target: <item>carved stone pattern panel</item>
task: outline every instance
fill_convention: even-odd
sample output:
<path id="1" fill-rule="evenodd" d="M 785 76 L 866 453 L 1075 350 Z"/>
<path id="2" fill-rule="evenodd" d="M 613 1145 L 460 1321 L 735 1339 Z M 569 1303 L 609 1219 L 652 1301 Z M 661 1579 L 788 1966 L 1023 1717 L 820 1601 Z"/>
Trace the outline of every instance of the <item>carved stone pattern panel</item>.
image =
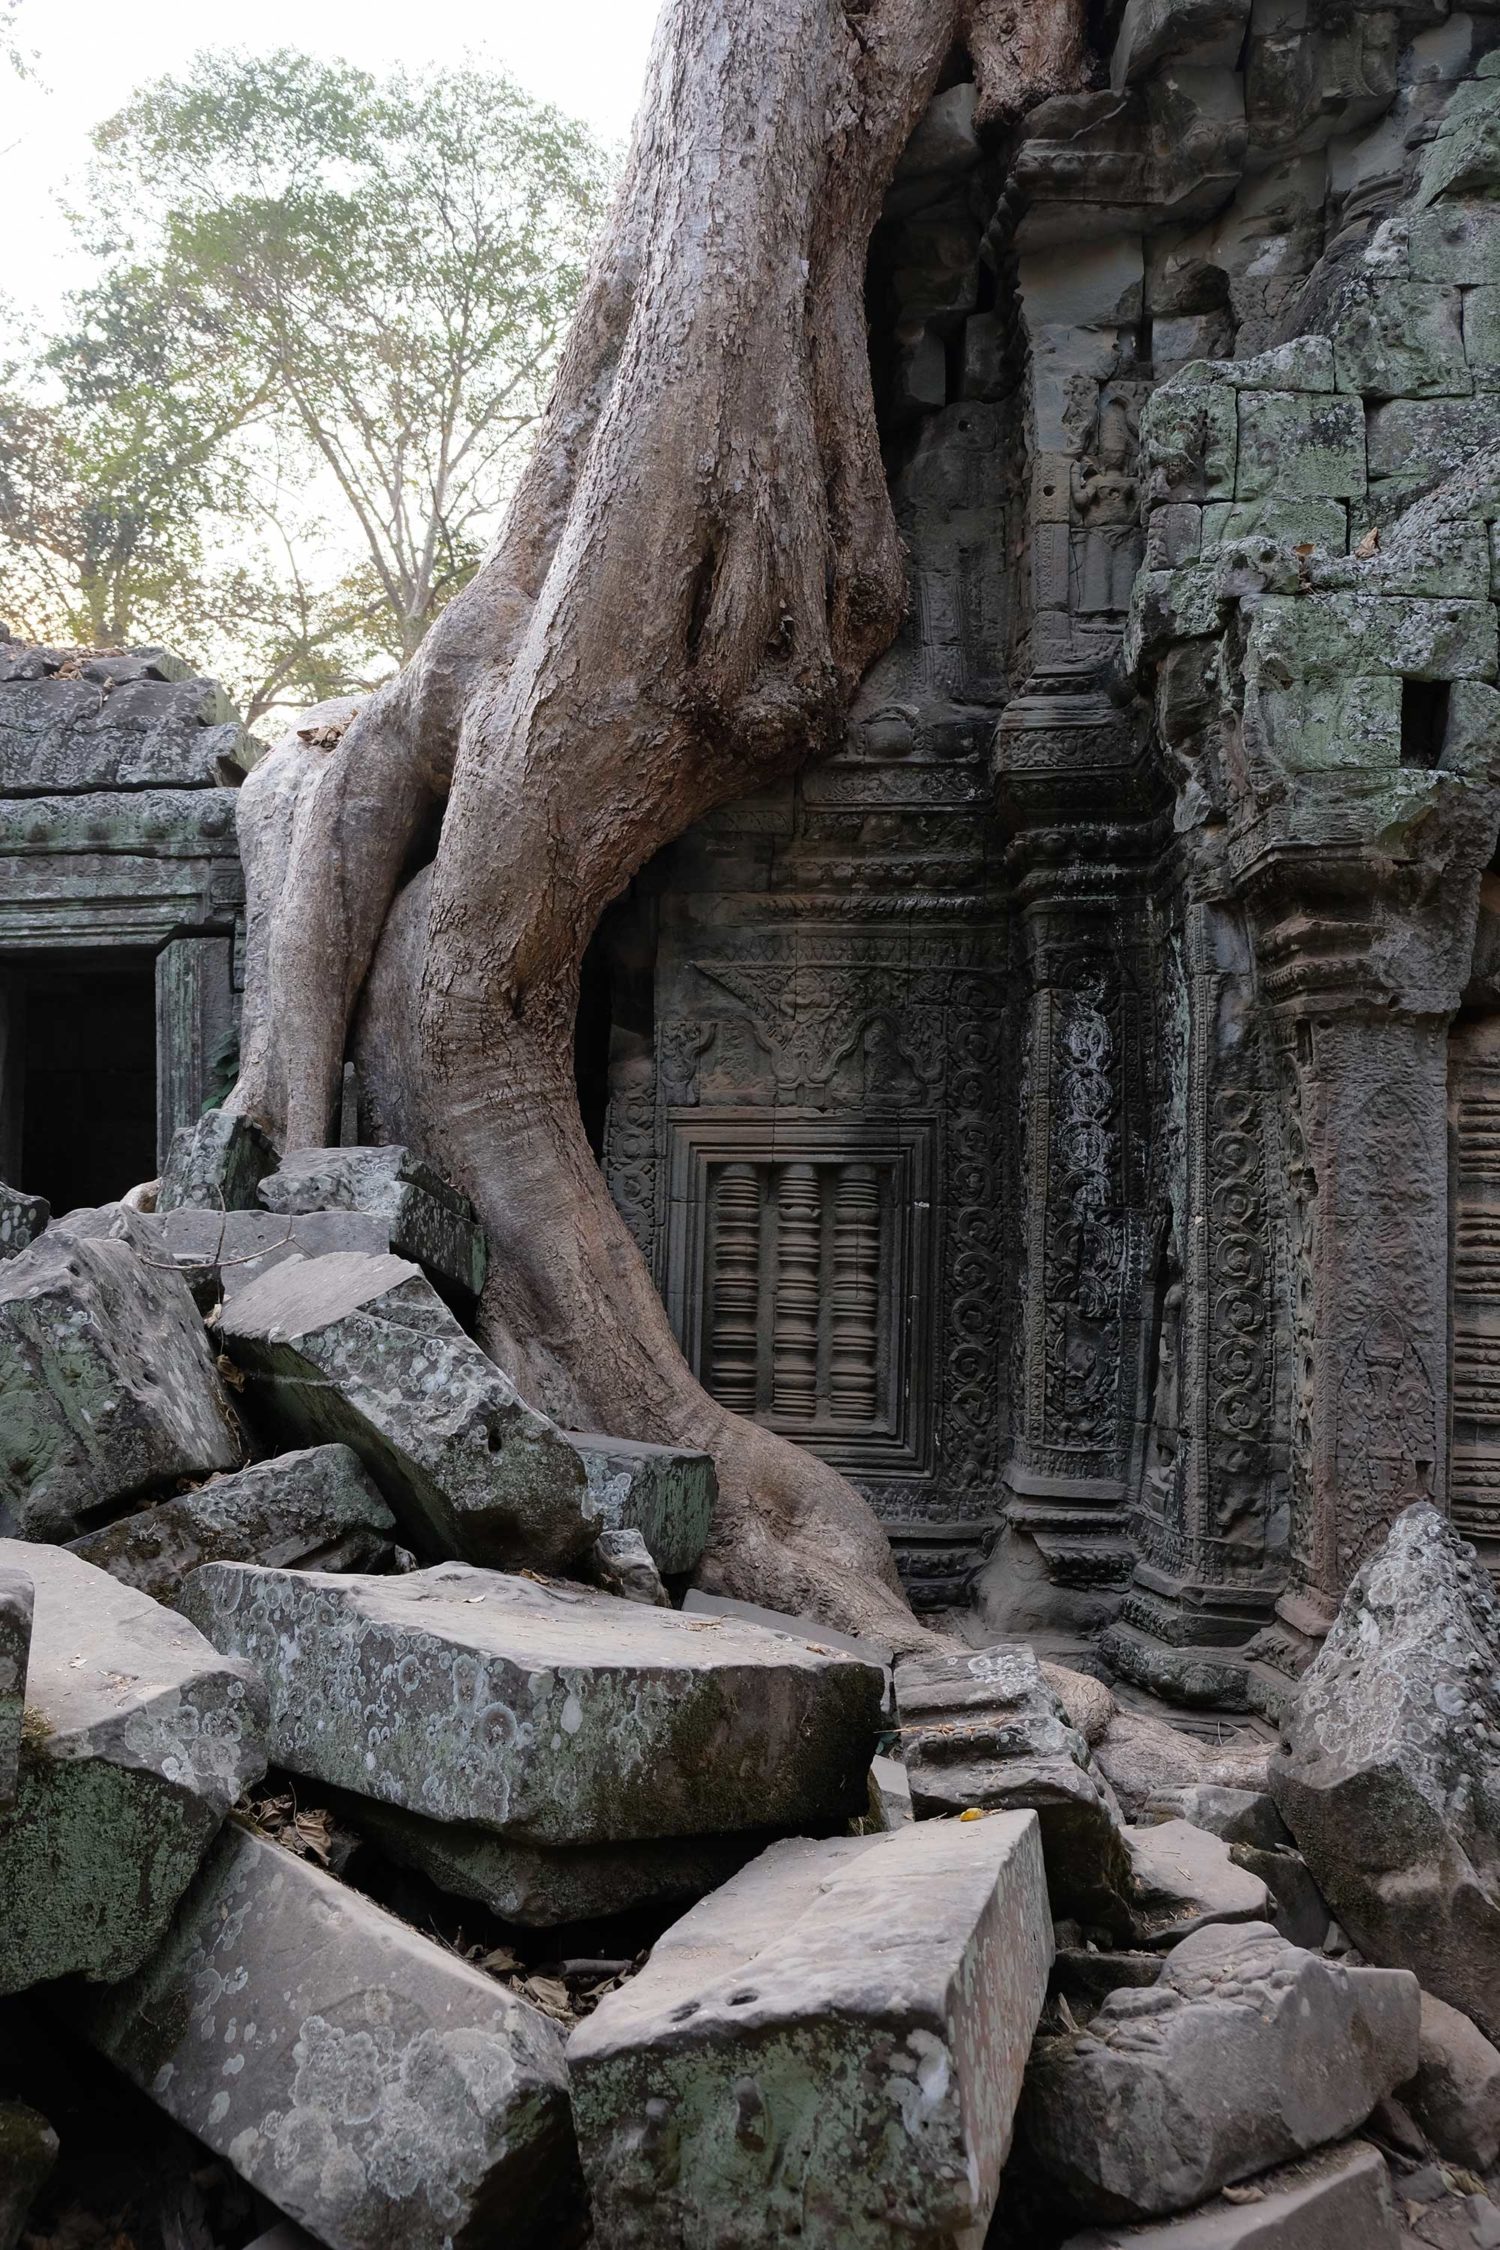
<path id="1" fill-rule="evenodd" d="M 1488 1055 L 1472 1059 L 1459 1047 L 1454 1075 L 1454 1250 L 1453 1257 L 1451 1513 L 1456 1526 L 1466 1537 L 1485 1542 L 1493 1553 L 1500 1540 L 1500 1069 Z"/>

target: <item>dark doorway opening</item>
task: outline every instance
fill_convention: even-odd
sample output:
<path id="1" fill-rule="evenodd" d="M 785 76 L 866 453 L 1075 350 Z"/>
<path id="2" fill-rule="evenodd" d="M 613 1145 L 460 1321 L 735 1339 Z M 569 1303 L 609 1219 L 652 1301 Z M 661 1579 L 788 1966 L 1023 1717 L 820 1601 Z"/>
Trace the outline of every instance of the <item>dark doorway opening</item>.
<path id="1" fill-rule="evenodd" d="M 98 954 L 77 952 L 12 959 L 1 969 L 8 1006 L 4 1101 L 11 1166 L 19 1155 L 19 1176 L 10 1183 L 48 1199 L 55 1213 L 110 1200 L 156 1173 L 156 1026 L 154 956 L 136 951 Z"/>

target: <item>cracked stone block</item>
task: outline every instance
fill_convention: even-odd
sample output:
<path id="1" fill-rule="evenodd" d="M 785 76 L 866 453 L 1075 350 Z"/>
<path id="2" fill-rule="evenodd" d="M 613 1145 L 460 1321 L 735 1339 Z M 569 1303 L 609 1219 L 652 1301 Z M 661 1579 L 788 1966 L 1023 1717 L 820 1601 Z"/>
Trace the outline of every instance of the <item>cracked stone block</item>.
<path id="1" fill-rule="evenodd" d="M 1271 494 L 1346 499 L 1363 496 L 1366 482 L 1365 418 L 1360 400 L 1333 395 L 1246 391 L 1238 393 L 1238 443 L 1235 497 L 1250 501 Z"/>
<path id="2" fill-rule="evenodd" d="M 1369 277 L 1339 317 L 1335 345 L 1340 390 L 1384 399 L 1469 394 L 1474 386 L 1465 355 L 1460 292 L 1456 287 L 1430 282 L 1400 282 L 1383 275 Z"/>
<path id="3" fill-rule="evenodd" d="M 732 1835 L 652 1838 L 590 1846 L 552 1847 L 495 1835 L 475 1826 L 436 1820 L 340 1792 L 336 1800 L 352 1825 L 370 1835 L 389 1859 L 418 1871 L 449 1894 L 478 1901 L 506 1921 L 530 1927 L 549 1927 L 612 1915 L 649 1905 L 689 1904 L 720 1888 L 774 1838 L 757 1829 Z"/>
<path id="4" fill-rule="evenodd" d="M 1355 2141 L 1258 2177 L 1254 2199 L 1234 2201 L 1218 2198 L 1183 2217 L 1140 2227 L 1093 2228 L 1069 2238 L 1062 2250 L 1357 2250 L 1402 2250 L 1404 2237 L 1397 2220 L 1387 2165 L 1377 2148 Z"/>
<path id="5" fill-rule="evenodd" d="M 32 1579 L 22 1567 L 0 1566 L 0 1815 L 15 1804 L 18 1782 L 29 1655 L 34 1615 L 34 1589 Z"/>
<path id="6" fill-rule="evenodd" d="M 601 1528 L 580 1457 L 556 1425 L 524 1403 L 509 1377 L 471 1340 L 415 1265 L 393 1257 L 340 1253 L 281 1261 L 225 1305 L 219 1326 L 224 1349 L 247 1376 L 243 1404 L 274 1435 L 295 1442 L 346 1442 L 359 1454 L 419 1553 L 505 1567 L 560 1570 L 583 1558 Z"/>
<path id="7" fill-rule="evenodd" d="M 1500 1607 L 1487 1572 L 1434 1507 L 1423 1502 L 1401 1514 L 1381 1548 L 1354 1579 L 1332 1629 L 1288 1710 L 1270 1769 L 1270 1793 L 1336 1918 L 1366 1957 L 1413 1969 L 1427 1990 L 1469 2016 L 1491 2039 L 1500 2039 Z"/>
<path id="8" fill-rule="evenodd" d="M 1261 666 L 1258 652 L 1252 657 L 1245 699 L 1245 736 L 1247 747 L 1274 761 L 1289 773 L 1349 770 L 1396 770 L 1401 764 L 1402 682 L 1400 676 L 1301 679 L 1286 687 L 1269 686 L 1257 673 L 1276 671 L 1278 650 Z"/>
<path id="9" fill-rule="evenodd" d="M 1422 1996 L 1418 2072 L 1400 2091 L 1400 2099 L 1442 2157 L 1484 2176 L 1500 2161 L 1500 2052 L 1463 2013 L 1424 1992 Z"/>
<path id="10" fill-rule="evenodd" d="M 189 1622 L 59 1548 L 0 1540 L 0 1569 L 25 1571 L 36 1592 L 18 1778 L 14 1807 L 0 1819 L 0 1994 L 72 1974 L 110 1982 L 131 1974 L 159 1943 L 182 1893 L 229 1808 L 266 1767 L 265 1692 L 250 1666 L 220 1656 Z"/>
<path id="11" fill-rule="evenodd" d="M 50 1230 L 27 1250 L 0 1265 L 0 1534 L 52 1540 L 70 1539 L 118 1501 L 239 1465 L 243 1449 L 192 1296 L 178 1275 L 146 1264 L 124 1240 L 65 1240 Z"/>
<path id="12" fill-rule="evenodd" d="M 1220 2190 L 1352 2133 L 1416 2065 L 1420 1998 L 1416 1980 L 1403 1970 L 1346 1966 L 1291 1946 L 1266 1924 L 1210 1925 L 1184 1938 L 1166 1957 L 1156 1984 L 1112 1992 L 1084 2029 L 1039 2042 L 1028 2069 L 1021 2121 L 1033 2154 L 1084 2217 L 1138 2221 L 1185 2211 Z"/>
<path id="13" fill-rule="evenodd" d="M 567 2053 L 579 2139 L 601 2250 L 689 2250 L 730 2239 L 747 2250 L 799 2242 L 805 2250 L 957 2250 L 980 2241 L 995 2202 L 1028 2050 L 1043 2001 L 1053 1945 L 1037 1825 L 1026 1814 L 909 1826 L 887 1835 L 778 1843 L 672 1928 L 637 1977 L 610 1995 L 572 2035 Z"/>
<path id="14" fill-rule="evenodd" d="M 273 1144 L 252 1120 L 217 1109 L 178 1129 L 173 1137 L 159 1185 L 156 1210 L 163 1214 L 182 1208 L 232 1212 L 258 1209 L 257 1192 L 260 1181 L 278 1162 Z"/>
<path id="15" fill-rule="evenodd" d="M 588 1433 L 565 1432 L 584 1462 L 590 1499 L 599 1512 L 606 1530 L 636 1530 L 641 1534 L 658 1569 L 666 1576 L 686 1575 L 696 1566 L 706 1545 L 719 1495 L 713 1459 L 705 1453 Z"/>
<path id="16" fill-rule="evenodd" d="M 0 1260 L 14 1257 L 24 1250 L 44 1232 L 51 1216 L 50 1205 L 44 1198 L 25 1195 L 0 1181 Z"/>
<path id="17" fill-rule="evenodd" d="M 390 1223 L 376 1215 L 342 1210 L 287 1216 L 249 1209 L 222 1211 L 183 1206 L 161 1213 L 138 1216 L 130 1239 L 150 1246 L 152 1255 L 176 1263 L 205 1313 L 242 1292 L 271 1267 L 293 1257 L 312 1258 L 346 1251 L 380 1256 L 391 1252 Z"/>
<path id="18" fill-rule="evenodd" d="M 1371 479 L 1414 475 L 1413 464 L 1420 464 L 1420 489 L 1426 489 L 1459 470 L 1491 443 L 1494 433 L 1493 403 L 1485 396 L 1468 399 L 1394 400 L 1371 409 L 1368 420 L 1368 469 Z"/>
<path id="19" fill-rule="evenodd" d="M 1202 502 L 1234 498 L 1239 437 L 1237 394 L 1229 386 L 1214 382 L 1191 382 L 1175 376 L 1151 395 L 1141 419 L 1141 459 L 1148 503 L 1153 506 L 1166 502 Z"/>
<path id="20" fill-rule="evenodd" d="M 1477 388 L 1490 391 L 1500 388 L 1500 282 L 1465 292 L 1463 319 L 1465 351 Z"/>
<path id="21" fill-rule="evenodd" d="M 0 2101 L 0 2250 L 17 2250 L 35 2199 L 53 2169 L 60 2147 L 57 2135 L 43 2115 L 21 2103 Z"/>
<path id="22" fill-rule="evenodd" d="M 146 789 L 151 787 L 200 788 L 237 784 L 246 768 L 246 737 L 227 700 L 213 681 L 187 678 L 169 683 L 143 675 L 114 681 L 93 666 L 85 677 L 9 681 L 0 693 L 0 788 L 6 795 Z"/>
<path id="23" fill-rule="evenodd" d="M 1037 1810 L 1054 1910 L 1113 1927 L 1128 1920 L 1123 1903 L 1130 1889 L 1129 1856 L 1118 1808 L 1079 1731 L 1069 1724 L 1062 1702 L 1047 1683 L 1032 1648 L 1018 1644 L 961 1654 L 914 1655 L 900 1658 L 894 1670 L 902 1749 L 917 1818 L 979 1810 Z"/>
<path id="24" fill-rule="evenodd" d="M 253 1561 L 270 1567 L 364 1571 L 389 1564 L 398 1535 L 394 1518 L 356 1455 L 345 1445 L 331 1444 L 288 1453 L 257 1463 L 70 1542 L 70 1551 L 159 1602 L 174 1606 L 190 1573 L 211 1561 Z"/>
<path id="25" fill-rule="evenodd" d="M 250 1662 L 268 1683 L 275 1760 L 290 1769 L 410 1811 L 552 1846 L 838 1822 L 860 1809 L 879 1727 L 881 1674 L 856 1660 L 726 1620 L 707 1621 L 635 1604 L 584 1587 L 449 1565 L 396 1578 L 340 1577 L 210 1564 L 186 1588 L 182 1606 L 217 1646 Z"/>
<path id="26" fill-rule="evenodd" d="M 1410 260 L 1413 275 L 1422 281 L 1456 281 L 1477 288 L 1500 281 L 1500 206 L 1495 203 L 1443 203 L 1430 210 L 1413 214 L 1410 226 Z"/>
<path id="27" fill-rule="evenodd" d="M 1203 509 L 1202 554 L 1251 539 L 1269 539 L 1285 545 L 1309 544 L 1342 555 L 1348 546 L 1348 503 L 1323 497 L 1271 492 L 1254 500 L 1212 503 Z"/>
<path id="28" fill-rule="evenodd" d="M 443 2250 L 488 2240 L 538 2250 L 574 2239 L 582 2202 L 560 2033 L 538 2009 L 313 1866 L 234 1821 L 217 1841 L 159 1949 L 132 1981 L 71 2011 L 94 2046 L 164 2110 L 329 2250 Z"/>
<path id="29" fill-rule="evenodd" d="M 1271 1897 L 1265 1882 L 1233 1862 L 1228 1843 L 1178 1818 L 1157 1825 L 1127 1830 L 1137 1913 L 1136 1944 L 1149 1947 L 1171 1946 L 1197 1928 L 1215 1924 L 1267 1921 L 1270 1917 Z"/>
<path id="30" fill-rule="evenodd" d="M 367 1212 L 388 1221 L 388 1250 L 421 1265 L 436 1286 L 467 1304 L 478 1298 L 486 1273 L 486 1244 L 469 1199 L 447 1185 L 440 1175 L 412 1151 L 398 1145 L 287 1150 L 275 1172 L 260 1183 L 260 1202 L 273 1213 L 294 1214 L 340 1210 Z"/>
<path id="31" fill-rule="evenodd" d="M 1488 600 L 1429 599 L 1331 591 L 1295 596 L 1267 596 L 1257 607 L 1251 627 L 1247 663 L 1262 681 L 1324 679 L 1340 683 L 1350 677 L 1399 676 L 1426 679 L 1495 678 L 1497 655 L 1495 610 Z"/>

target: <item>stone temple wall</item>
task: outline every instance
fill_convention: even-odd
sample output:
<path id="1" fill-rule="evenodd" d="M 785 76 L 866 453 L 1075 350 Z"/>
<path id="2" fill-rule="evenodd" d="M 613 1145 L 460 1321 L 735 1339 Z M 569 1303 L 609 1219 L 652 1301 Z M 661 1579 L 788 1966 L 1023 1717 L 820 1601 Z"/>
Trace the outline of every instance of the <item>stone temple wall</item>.
<path id="1" fill-rule="evenodd" d="M 103 654 L 27 646 L 0 632 L 0 1178 L 23 1179 L 28 1059 L 50 1033 L 53 1045 L 85 1044 L 72 1010 L 91 980 L 99 980 L 106 1022 L 121 968 L 136 965 L 145 999 L 144 1037 L 154 1052 L 154 1132 L 148 1110 L 141 1162 L 162 1159 L 175 1128 L 196 1118 L 227 1068 L 232 1081 L 244 893 L 235 836 L 235 791 L 259 752 L 216 685 L 161 649 Z M 94 1106 L 108 1101 L 102 1081 L 94 1087 Z M 121 1193 L 133 1179 L 117 1178 L 108 1192 Z"/>
<path id="2" fill-rule="evenodd" d="M 1070 1645 L 1105 1628 L 1118 1666 L 1187 1698 L 1275 1701 L 1382 1524 L 1426 1491 L 1500 1548 L 1499 1326 L 1495 1003 L 1496 653 L 1489 556 L 1500 258 L 1500 16 L 1441 5 L 1340 10 L 1311 0 L 1130 0 L 1095 89 L 1043 103 L 1006 148 L 980 146 L 968 85 L 943 87 L 904 162 L 874 246 L 870 294 L 876 387 L 913 588 L 907 628 L 863 689 L 842 753 L 781 792 L 719 813 L 652 866 L 606 936 L 614 1036 L 605 1166 L 709 1387 L 837 1460 L 883 1514 L 917 1599 L 948 1600 L 974 1577 L 989 1624 Z"/>

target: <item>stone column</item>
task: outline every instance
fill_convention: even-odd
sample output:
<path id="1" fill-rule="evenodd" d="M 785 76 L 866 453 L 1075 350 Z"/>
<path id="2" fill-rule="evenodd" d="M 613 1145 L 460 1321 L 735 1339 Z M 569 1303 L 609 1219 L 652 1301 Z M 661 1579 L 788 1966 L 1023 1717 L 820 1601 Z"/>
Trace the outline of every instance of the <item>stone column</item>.
<path id="1" fill-rule="evenodd" d="M 233 984 L 233 938 L 226 933 L 184 935 L 167 943 L 156 956 L 157 1088 L 158 1162 L 163 1162 L 176 1129 L 197 1119 L 214 1089 L 215 1066 L 235 1024 L 238 1003 Z"/>

